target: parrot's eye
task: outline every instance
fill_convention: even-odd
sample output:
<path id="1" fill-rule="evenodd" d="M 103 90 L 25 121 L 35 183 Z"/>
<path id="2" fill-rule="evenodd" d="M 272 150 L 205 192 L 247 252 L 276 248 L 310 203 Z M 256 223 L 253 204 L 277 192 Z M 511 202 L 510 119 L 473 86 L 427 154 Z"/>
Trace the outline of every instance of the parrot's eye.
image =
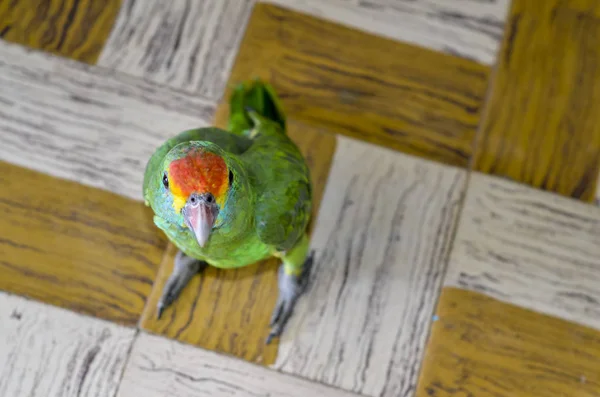
<path id="1" fill-rule="evenodd" d="M 165 188 L 168 189 L 169 185 L 169 182 L 168 177 L 166 173 L 166 171 L 163 175 L 162 182 Z"/>
<path id="2" fill-rule="evenodd" d="M 231 170 L 229 172 L 229 186 L 232 186 L 234 180 L 234 176 Z"/>

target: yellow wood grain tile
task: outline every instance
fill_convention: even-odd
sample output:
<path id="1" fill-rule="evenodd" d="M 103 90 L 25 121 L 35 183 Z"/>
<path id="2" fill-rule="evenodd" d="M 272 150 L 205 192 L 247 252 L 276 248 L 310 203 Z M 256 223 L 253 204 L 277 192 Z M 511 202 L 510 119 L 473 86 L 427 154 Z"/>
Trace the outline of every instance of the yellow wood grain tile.
<path id="1" fill-rule="evenodd" d="M 503 176 L 546 190 L 587 201 L 594 199 L 600 164 L 600 115 L 595 106 L 600 100 L 600 3 L 596 0 L 514 0 L 512 6 L 501 53 L 492 83 L 491 96 L 486 105 L 476 152 L 474 168 L 479 171 Z"/>
<path id="2" fill-rule="evenodd" d="M 416 397 L 465 397 L 469 396 L 486 397 L 597 397 L 600 393 L 600 331 L 582 326 L 505 303 L 475 292 L 452 288 L 444 288 L 436 310 L 437 320 L 433 324 L 421 371 L 416 393 Z"/>
<path id="3" fill-rule="evenodd" d="M 135 325 L 139 319 L 166 246 L 166 240 L 153 224 L 151 211 L 141 203 L 110 193 L 39 173 L 0 161 L 0 275 L 0 290 L 33 298 L 51 304 L 128 325 Z"/>
<path id="4" fill-rule="evenodd" d="M 160 320 L 156 320 L 156 306 L 166 282 L 173 269 L 176 248 L 170 244 L 141 320 L 141 327 L 147 330 L 212 350 L 234 355 L 247 360 L 267 365 L 274 363 L 277 355 L 277 339 L 267 346 L 265 342 L 270 330 L 269 323 L 278 293 L 277 272 L 280 260 L 272 259 L 239 269 L 222 270 L 210 267 L 200 275 L 192 279 L 175 302 L 164 313 Z M 321 198 L 323 194 L 336 144 L 335 136 L 320 132 L 316 129 L 288 119 L 288 133 L 300 148 L 309 165 L 313 184 L 313 215 L 309 227 L 310 231 L 317 215 Z M 216 118 L 216 125 L 225 127 L 228 112 L 227 105 L 219 107 Z"/>
<path id="5" fill-rule="evenodd" d="M 111 31 L 121 5 L 121 0 L 7 0 L 0 2 L 0 37 L 5 40 L 37 49 L 42 49 L 63 56 L 89 63 L 95 63 Z"/>
<path id="6" fill-rule="evenodd" d="M 289 117 L 317 127 L 452 165 L 466 166 L 471 156 L 473 141 L 489 73 L 488 67 L 467 60 L 376 36 L 269 4 L 256 4 L 230 76 L 228 87 L 224 97 L 228 97 L 232 86 L 249 78 L 261 77 L 271 82 L 284 100 Z"/>

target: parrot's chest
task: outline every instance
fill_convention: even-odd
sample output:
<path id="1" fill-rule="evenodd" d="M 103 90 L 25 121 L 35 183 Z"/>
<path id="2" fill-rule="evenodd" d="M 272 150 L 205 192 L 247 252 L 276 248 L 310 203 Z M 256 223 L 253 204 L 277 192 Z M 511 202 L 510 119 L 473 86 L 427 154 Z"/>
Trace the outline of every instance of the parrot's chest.
<path id="1" fill-rule="evenodd" d="M 220 268 L 234 268 L 246 266 L 255 263 L 272 255 L 272 249 L 268 246 L 262 243 L 255 234 L 249 233 L 233 236 L 221 233 L 218 229 L 214 231 L 204 247 L 200 247 L 191 233 L 185 229 L 176 226 L 163 224 L 159 226 L 165 233 L 171 242 L 187 255 L 209 263 L 209 265 Z"/>

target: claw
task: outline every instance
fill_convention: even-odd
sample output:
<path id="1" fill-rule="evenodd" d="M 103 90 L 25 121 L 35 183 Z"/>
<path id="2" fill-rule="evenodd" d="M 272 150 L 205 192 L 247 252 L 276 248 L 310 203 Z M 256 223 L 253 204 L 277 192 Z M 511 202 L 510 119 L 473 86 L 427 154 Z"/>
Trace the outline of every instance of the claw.
<path id="1" fill-rule="evenodd" d="M 157 320 L 161 320 L 160 319 L 165 308 L 164 305 L 159 302 L 159 304 L 157 306 Z"/>
<path id="2" fill-rule="evenodd" d="M 301 285 L 302 291 L 303 293 L 308 284 L 314 261 L 314 257 L 315 251 L 311 250 L 305 261 L 303 265 L 303 270 L 301 276 Z"/>
<path id="3" fill-rule="evenodd" d="M 163 292 L 157 304 L 157 319 L 160 319 L 165 309 L 173 303 L 187 284 L 194 275 L 204 269 L 208 264 L 205 262 L 186 256 L 183 252 L 179 251 L 175 258 L 175 265 L 172 273 L 166 283 L 163 289 Z"/>
<path id="4" fill-rule="evenodd" d="M 272 314 L 271 320 L 269 326 L 272 327 L 275 325 L 279 318 L 280 318 L 283 307 L 281 303 L 281 297 L 278 297 L 278 299 L 276 303 L 275 308 Z"/>
<path id="5" fill-rule="evenodd" d="M 312 267 L 314 256 L 314 251 L 311 251 L 303 266 L 303 270 L 300 276 L 296 276 L 285 273 L 283 264 L 279 270 L 279 294 L 277 302 L 273 311 L 270 324 L 271 330 L 266 340 L 266 345 L 270 344 L 273 339 L 280 336 L 293 312 L 297 300 L 306 288 Z"/>

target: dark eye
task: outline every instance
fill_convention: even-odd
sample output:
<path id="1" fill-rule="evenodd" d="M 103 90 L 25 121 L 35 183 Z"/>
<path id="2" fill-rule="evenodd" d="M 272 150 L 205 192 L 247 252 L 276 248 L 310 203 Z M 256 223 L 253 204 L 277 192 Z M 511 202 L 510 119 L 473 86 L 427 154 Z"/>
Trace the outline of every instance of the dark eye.
<path id="1" fill-rule="evenodd" d="M 229 186 L 231 186 L 233 184 L 234 180 L 234 176 L 231 170 L 229 172 Z"/>
<path id="2" fill-rule="evenodd" d="M 162 182 L 165 188 L 168 189 L 169 185 L 169 182 L 168 177 L 166 173 L 166 171 L 163 175 Z"/>

